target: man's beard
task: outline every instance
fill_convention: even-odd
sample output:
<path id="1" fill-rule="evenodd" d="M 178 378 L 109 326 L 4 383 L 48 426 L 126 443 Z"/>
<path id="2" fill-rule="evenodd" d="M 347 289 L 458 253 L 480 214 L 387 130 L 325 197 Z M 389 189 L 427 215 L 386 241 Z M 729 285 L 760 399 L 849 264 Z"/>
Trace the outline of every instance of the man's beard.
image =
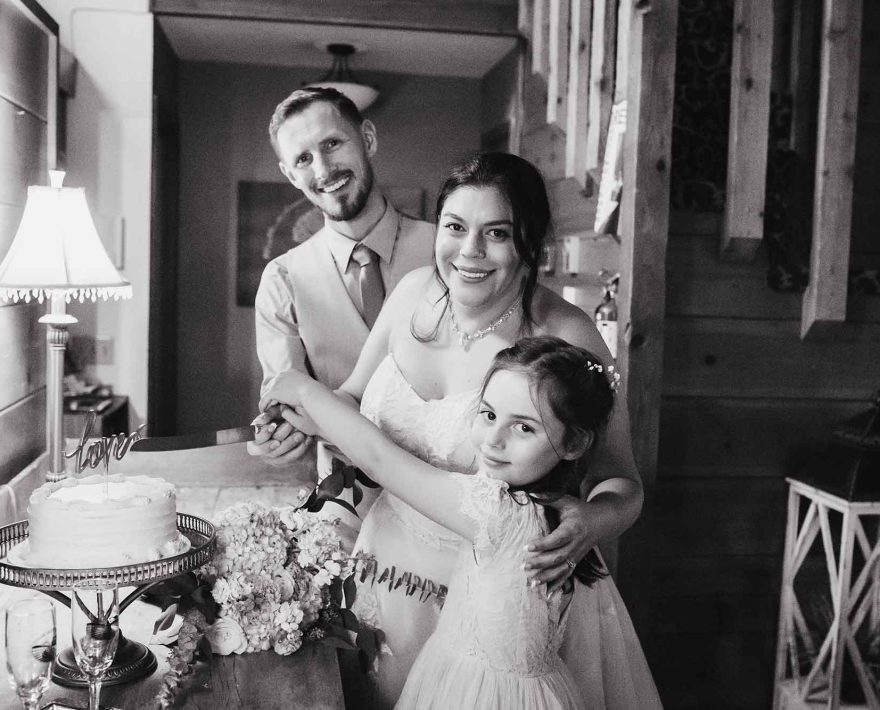
<path id="1" fill-rule="evenodd" d="M 348 221 L 357 217 L 364 208 L 367 202 L 368 198 L 373 186 L 373 173 L 371 167 L 369 167 L 365 174 L 357 192 L 348 200 L 343 199 L 339 205 L 330 206 L 324 203 L 318 207 L 332 220 L 337 221 Z"/>

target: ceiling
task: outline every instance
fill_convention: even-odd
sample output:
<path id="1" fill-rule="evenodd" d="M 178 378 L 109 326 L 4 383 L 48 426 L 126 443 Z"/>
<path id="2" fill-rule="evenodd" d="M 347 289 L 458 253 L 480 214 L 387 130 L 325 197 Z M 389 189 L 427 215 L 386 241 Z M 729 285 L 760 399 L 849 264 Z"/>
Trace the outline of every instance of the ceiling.
<path id="1" fill-rule="evenodd" d="M 358 49 L 350 61 L 350 66 L 356 75 L 359 70 L 421 75 L 481 78 L 516 44 L 515 38 L 507 36 L 476 35 L 378 28 L 230 19 L 169 16 L 157 16 L 176 54 L 181 60 L 281 66 L 299 66 L 329 69 L 330 57 L 326 50 L 327 43 L 350 43 Z"/>

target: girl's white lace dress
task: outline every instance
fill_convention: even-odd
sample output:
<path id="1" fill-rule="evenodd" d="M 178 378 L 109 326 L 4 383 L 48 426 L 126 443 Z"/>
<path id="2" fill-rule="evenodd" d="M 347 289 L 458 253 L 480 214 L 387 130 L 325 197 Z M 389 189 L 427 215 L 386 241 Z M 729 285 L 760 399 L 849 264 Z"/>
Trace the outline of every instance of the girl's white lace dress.
<path id="1" fill-rule="evenodd" d="M 568 605 L 564 637 L 556 626 L 565 602 L 557 599 L 543 609 L 543 637 L 532 640 L 523 638 L 517 616 L 509 616 L 512 602 L 527 609 L 541 598 L 527 593 L 524 573 L 518 569 L 524 544 L 538 534 L 543 518 L 535 515 L 536 507 L 508 508 L 504 500 L 515 503 L 511 497 L 482 477 L 462 477 L 463 489 L 481 492 L 465 510 L 481 510 L 480 506 L 497 508 L 498 515 L 515 515 L 522 542 L 511 543 L 513 552 L 498 553 L 494 563 L 485 557 L 490 552 L 467 543 L 461 551 L 462 558 L 476 554 L 473 569 L 457 563 L 463 539 L 428 519 L 386 491 L 381 493 L 364 519 L 355 549 L 375 557 L 374 573 L 359 585 L 354 609 L 360 618 L 383 631 L 386 645 L 371 679 L 375 707 L 391 708 L 399 698 L 415 659 L 437 626 L 441 605 L 437 596 L 420 591 L 450 585 L 446 619 L 427 649 L 449 644 L 456 624 L 472 605 L 479 615 L 481 627 L 469 630 L 471 644 L 494 637 L 508 661 L 524 662 L 535 648 L 546 654 L 552 627 L 570 676 L 556 669 L 549 684 L 560 704 L 577 700 L 591 710 L 648 710 L 661 707 L 656 690 L 627 612 L 610 577 L 602 579 L 590 589 L 578 583 Z M 469 436 L 478 396 L 477 390 L 426 401 L 413 390 L 389 354 L 378 367 L 364 393 L 360 411 L 380 427 L 395 443 L 431 464 L 452 472 L 473 473 L 474 457 Z M 426 693 L 431 682 L 447 682 L 452 685 L 438 695 L 442 707 L 483 707 L 451 691 L 476 672 L 493 671 L 489 676 L 497 680 L 498 657 L 490 663 L 471 661 L 472 656 L 457 663 L 474 667 L 468 676 L 459 670 L 419 684 Z M 501 558 L 510 557 L 505 564 L 506 586 L 467 587 L 470 574 L 481 580 L 480 554 L 489 565 L 502 565 Z M 452 662 L 456 657 L 428 649 L 418 665 Z M 516 681 L 517 694 L 550 691 L 539 683 Z M 488 525 L 480 544 L 502 544 L 502 537 L 492 537 Z M 493 655 L 490 645 L 481 658 L 488 661 Z M 573 678 L 578 690 L 574 692 L 566 677 Z M 412 685 L 400 702 L 409 702 Z M 411 581 L 419 580 L 419 592 L 412 589 Z M 552 654 L 541 656 L 546 664 L 553 660 Z M 425 672 L 413 670 L 413 682 Z M 419 699 L 412 706 L 424 707 Z M 571 707 L 550 704 L 545 707 Z"/>
<path id="2" fill-rule="evenodd" d="M 473 544 L 462 543 L 449 587 L 449 592 L 436 629 L 415 661 L 396 707 L 405 710 L 464 708 L 499 710 L 576 710 L 584 707 L 580 693 L 559 655 L 565 618 L 571 596 L 555 592 L 548 600 L 545 587 L 531 588 L 521 568 L 524 547 L 531 539 L 548 531 L 542 510 L 521 493 L 509 494 L 506 484 L 479 472 L 475 475 L 455 475 L 461 489 L 460 508 L 477 527 Z"/>

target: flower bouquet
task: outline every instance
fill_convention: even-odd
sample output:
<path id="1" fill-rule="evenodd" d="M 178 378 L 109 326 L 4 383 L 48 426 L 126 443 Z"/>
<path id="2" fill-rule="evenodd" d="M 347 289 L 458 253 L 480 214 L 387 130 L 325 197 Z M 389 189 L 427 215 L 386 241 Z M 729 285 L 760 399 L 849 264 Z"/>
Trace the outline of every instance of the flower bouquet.
<path id="1" fill-rule="evenodd" d="M 320 488 L 306 500 L 304 492 L 297 505 L 272 508 L 249 502 L 237 504 L 219 514 L 214 521 L 217 534 L 217 550 L 213 559 L 195 572 L 171 579 L 151 590 L 149 600 L 164 608 L 154 627 L 154 641 L 174 643 L 168 658 L 169 667 L 157 700 L 160 708 L 172 708 L 179 689 L 199 658 L 210 659 L 211 652 L 223 655 L 272 650 L 283 656 L 297 651 L 305 641 L 318 641 L 361 652 L 362 664 L 370 663 L 376 654 L 377 632 L 361 627 L 350 607 L 355 599 L 354 561 L 344 552 L 335 521 L 309 514 L 323 503 Z M 171 637 L 177 627 L 176 644 Z"/>

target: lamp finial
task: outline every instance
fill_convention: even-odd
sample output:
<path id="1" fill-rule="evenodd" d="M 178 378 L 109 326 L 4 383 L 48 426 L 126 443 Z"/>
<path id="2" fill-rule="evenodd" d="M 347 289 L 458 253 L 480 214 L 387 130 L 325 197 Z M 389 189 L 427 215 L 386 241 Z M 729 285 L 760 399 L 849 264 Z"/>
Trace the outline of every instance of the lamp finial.
<path id="1" fill-rule="evenodd" d="M 65 171 L 59 170 L 49 170 L 49 177 L 50 187 L 57 189 L 61 189 L 66 174 Z"/>

